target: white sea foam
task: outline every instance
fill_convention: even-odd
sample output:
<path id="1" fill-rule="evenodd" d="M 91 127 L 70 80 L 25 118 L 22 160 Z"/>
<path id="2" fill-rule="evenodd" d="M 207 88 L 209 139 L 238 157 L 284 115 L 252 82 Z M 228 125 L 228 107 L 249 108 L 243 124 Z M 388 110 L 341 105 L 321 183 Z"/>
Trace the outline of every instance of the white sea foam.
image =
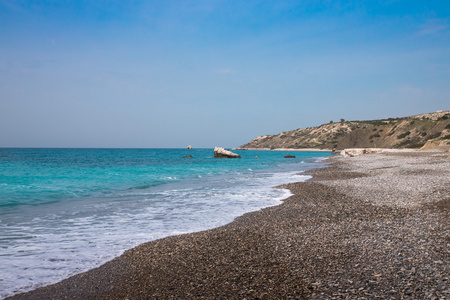
<path id="1" fill-rule="evenodd" d="M 69 202 L 50 204 L 30 209 L 27 217 L 20 221 L 4 219 L 0 223 L 0 232 L 2 233 L 0 261 L 0 298 L 30 290 L 59 281 L 70 276 L 96 267 L 141 243 L 171 235 L 198 231 L 225 225 L 242 214 L 278 204 L 291 194 L 288 190 L 271 188 L 285 183 L 305 180 L 310 177 L 294 172 L 282 173 L 251 173 L 233 178 L 225 176 L 209 177 L 207 181 L 202 177 L 187 183 L 175 183 L 162 187 L 124 192 L 113 197 L 102 199 L 77 199 Z"/>

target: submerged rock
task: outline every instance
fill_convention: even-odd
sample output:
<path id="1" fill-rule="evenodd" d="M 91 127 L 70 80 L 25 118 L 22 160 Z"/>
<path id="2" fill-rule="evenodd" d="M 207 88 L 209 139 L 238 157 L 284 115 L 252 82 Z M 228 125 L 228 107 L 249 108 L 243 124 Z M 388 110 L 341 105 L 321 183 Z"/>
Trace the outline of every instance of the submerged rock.
<path id="1" fill-rule="evenodd" d="M 287 154 L 283 157 L 286 158 L 295 158 L 295 156 L 288 154 Z"/>
<path id="2" fill-rule="evenodd" d="M 219 147 L 215 147 L 214 152 L 214 157 L 217 158 L 241 158 L 241 156 L 228 150 L 226 150 L 223 148 Z"/>
<path id="3" fill-rule="evenodd" d="M 192 158 L 194 156 L 191 155 L 187 155 L 189 156 L 183 156 L 183 158 Z"/>

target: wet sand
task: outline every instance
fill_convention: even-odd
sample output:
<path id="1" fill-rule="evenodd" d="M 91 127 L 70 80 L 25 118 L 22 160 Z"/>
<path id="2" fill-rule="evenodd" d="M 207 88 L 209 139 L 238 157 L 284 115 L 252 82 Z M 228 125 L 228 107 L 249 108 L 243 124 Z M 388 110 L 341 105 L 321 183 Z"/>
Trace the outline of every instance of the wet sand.
<path id="1" fill-rule="evenodd" d="M 374 154 L 350 158 L 333 158 L 330 167 L 309 171 L 315 176 L 310 181 L 284 185 L 295 194 L 279 205 L 243 215 L 228 225 L 207 231 L 170 237 L 143 244 L 98 268 L 72 277 L 59 283 L 12 297 L 12 299 L 256 299 L 404 299 L 450 299 L 450 248 L 449 216 L 450 212 L 450 153 L 413 152 L 396 154 Z"/>

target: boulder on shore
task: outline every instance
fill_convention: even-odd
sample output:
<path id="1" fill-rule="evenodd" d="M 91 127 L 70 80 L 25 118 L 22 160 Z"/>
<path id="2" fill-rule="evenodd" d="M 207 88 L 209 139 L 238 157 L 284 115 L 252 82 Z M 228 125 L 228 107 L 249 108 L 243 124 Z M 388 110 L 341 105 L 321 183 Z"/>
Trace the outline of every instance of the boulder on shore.
<path id="1" fill-rule="evenodd" d="M 241 156 L 228 150 L 226 150 L 223 148 L 219 147 L 215 147 L 214 152 L 214 157 L 217 158 L 241 158 Z"/>
<path id="2" fill-rule="evenodd" d="M 368 154 L 378 153 L 383 151 L 383 149 L 379 148 L 352 148 L 348 149 L 345 149 L 341 151 L 341 156 L 346 157 L 352 157 L 361 155 Z"/>
<path id="3" fill-rule="evenodd" d="M 295 158 L 295 156 L 288 154 L 287 154 L 283 157 L 286 158 Z"/>

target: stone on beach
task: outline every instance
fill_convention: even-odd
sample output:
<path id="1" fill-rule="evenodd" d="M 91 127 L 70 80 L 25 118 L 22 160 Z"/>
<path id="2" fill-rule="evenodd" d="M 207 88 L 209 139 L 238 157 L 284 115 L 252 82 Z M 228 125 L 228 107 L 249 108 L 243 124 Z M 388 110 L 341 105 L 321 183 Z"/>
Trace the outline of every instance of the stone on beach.
<path id="1" fill-rule="evenodd" d="M 345 149 L 341 151 L 341 155 L 344 157 L 352 157 L 361 155 L 366 154 L 370 154 L 382 152 L 384 150 L 381 148 L 352 148 L 348 149 Z"/>
<path id="2" fill-rule="evenodd" d="M 219 147 L 215 147 L 214 152 L 214 157 L 217 158 L 241 158 L 241 156 L 228 150 L 226 150 L 223 148 Z"/>

